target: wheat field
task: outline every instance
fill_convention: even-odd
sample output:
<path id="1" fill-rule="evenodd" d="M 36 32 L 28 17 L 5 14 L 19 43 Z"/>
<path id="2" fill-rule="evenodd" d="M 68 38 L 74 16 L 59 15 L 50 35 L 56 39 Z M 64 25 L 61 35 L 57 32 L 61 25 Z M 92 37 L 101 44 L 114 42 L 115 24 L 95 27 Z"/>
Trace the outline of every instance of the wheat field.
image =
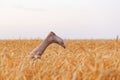
<path id="1" fill-rule="evenodd" d="M 37 45 L 41 43 L 42 40 L 36 40 L 38 39 L 34 40 L 0 40 L 0 80 L 120 80 L 120 40 L 116 39 L 114 40 L 65 40 L 66 48 L 67 49 L 64 49 L 60 46 L 56 44 L 53 44 L 48 47 L 42 56 L 41 59 L 34 61 L 34 62 L 30 60 L 28 56 L 30 51 L 32 51 Z"/>

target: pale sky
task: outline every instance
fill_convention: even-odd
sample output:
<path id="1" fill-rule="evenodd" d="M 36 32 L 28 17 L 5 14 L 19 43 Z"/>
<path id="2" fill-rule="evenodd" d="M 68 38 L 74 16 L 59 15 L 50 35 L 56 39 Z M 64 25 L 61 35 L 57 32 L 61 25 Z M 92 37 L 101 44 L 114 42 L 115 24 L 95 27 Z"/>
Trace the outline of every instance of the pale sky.
<path id="1" fill-rule="evenodd" d="M 116 37 L 118 34 L 120 37 L 120 0 L 0 0 L 0 39 L 21 39 L 28 38 L 26 39 L 37 38 L 43 38 L 43 40 L 50 31 L 54 31 L 56 34 L 65 39 L 112 39 Z"/>

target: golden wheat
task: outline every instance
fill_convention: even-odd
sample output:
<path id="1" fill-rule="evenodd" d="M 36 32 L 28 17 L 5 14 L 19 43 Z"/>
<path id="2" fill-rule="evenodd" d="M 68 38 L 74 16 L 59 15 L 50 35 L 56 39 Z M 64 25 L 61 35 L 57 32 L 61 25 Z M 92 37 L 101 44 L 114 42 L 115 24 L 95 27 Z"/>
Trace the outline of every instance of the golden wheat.
<path id="1" fill-rule="evenodd" d="M 36 60 L 35 62 L 30 61 L 28 56 L 30 51 L 38 45 L 41 41 L 42 40 L 1 40 L 0 43 L 0 80 L 120 80 L 120 42 L 117 38 L 117 40 L 67 40 L 65 41 L 66 47 L 66 49 L 64 49 L 59 46 L 55 44 L 53 44 L 47 48 L 47 49 L 42 56 L 40 60 Z"/>

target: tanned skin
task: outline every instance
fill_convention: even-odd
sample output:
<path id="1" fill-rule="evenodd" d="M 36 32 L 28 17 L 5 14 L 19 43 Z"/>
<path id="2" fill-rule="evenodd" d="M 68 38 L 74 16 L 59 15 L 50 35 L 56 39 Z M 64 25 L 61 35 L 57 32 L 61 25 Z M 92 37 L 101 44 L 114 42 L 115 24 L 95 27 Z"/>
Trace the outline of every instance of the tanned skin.
<path id="1" fill-rule="evenodd" d="M 30 54 L 30 59 L 40 59 L 40 58 L 48 46 L 53 43 L 56 43 L 64 48 L 65 48 L 65 45 L 63 39 L 58 36 L 53 32 L 50 32 L 43 42 L 34 49 Z"/>

